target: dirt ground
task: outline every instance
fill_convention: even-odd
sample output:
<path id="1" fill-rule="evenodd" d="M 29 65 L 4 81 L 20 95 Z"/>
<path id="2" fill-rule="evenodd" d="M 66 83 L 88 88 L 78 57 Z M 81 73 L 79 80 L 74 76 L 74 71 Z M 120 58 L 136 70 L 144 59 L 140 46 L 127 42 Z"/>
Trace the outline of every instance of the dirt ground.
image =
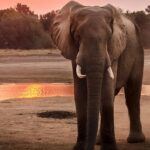
<path id="1" fill-rule="evenodd" d="M 0 150 L 71 150 L 76 138 L 76 118 L 64 119 L 42 118 L 37 115 L 38 113 L 52 111 L 62 111 L 75 112 L 73 97 L 55 97 L 51 98 L 25 99 L 18 99 L 3 101 L 0 104 L 0 115 L 1 113 L 0 122 Z M 143 128 L 145 134 L 147 139 L 146 143 L 138 144 L 127 144 L 126 139 L 128 135 L 129 131 L 128 113 L 124 103 L 125 103 L 124 96 L 117 96 L 115 103 L 115 129 L 117 142 L 120 150 L 150 150 L 150 122 L 149 118 L 150 114 L 150 109 L 149 111 L 150 104 L 149 97 L 145 96 L 142 97 L 141 108 L 141 113 Z"/>
<path id="2" fill-rule="evenodd" d="M 4 83 L 8 82 L 9 83 L 32 82 L 41 83 L 39 82 L 46 83 L 71 83 L 72 81 L 72 74 L 71 61 L 67 60 L 61 56 L 59 51 L 53 50 L 24 50 L 25 51 L 19 50 L 12 50 L 11 52 L 8 50 L 0 50 L 0 72 L 1 70 L 0 77 L 0 83 Z M 150 84 L 150 50 L 145 50 L 145 58 L 144 75 L 143 84 Z"/>
<path id="3" fill-rule="evenodd" d="M 53 50 L 38 50 L 36 53 L 36 50 L 29 50 L 31 51 L 26 50 L 22 51 L 23 50 L 13 50 L 12 52 L 8 51 L 4 51 L 0 52 L 0 71 L 1 69 L 0 78 L 0 83 L 7 83 L 5 82 L 12 83 L 18 83 L 23 82 L 23 83 L 31 82 L 40 83 L 38 82 L 51 83 L 68 83 L 72 82 L 72 76 L 71 61 L 67 60 L 61 56 L 59 51 Z M 10 52 L 11 53 L 13 54 L 11 56 Z"/>
<path id="4" fill-rule="evenodd" d="M 53 111 L 62 111 L 75 112 L 73 97 L 50 97 L 48 98 L 16 99 L 12 99 L 0 101 L 0 150 L 71 150 L 75 142 L 76 136 L 76 125 L 77 125 L 75 117 L 67 119 L 67 118 L 62 119 L 44 118 L 39 117 L 38 113 Z M 53 51 L 53 52 L 46 51 L 37 53 L 33 52 L 32 54 L 24 53 L 24 55 L 14 52 L 12 57 L 8 52 L 4 51 L 1 55 L 0 64 L 0 68 L 1 72 L 0 77 L 0 81 L 3 85 L 3 83 L 37 82 L 55 83 L 53 82 L 62 83 L 72 83 L 72 78 L 71 67 L 70 62 L 61 57 L 58 52 Z M 146 136 L 146 142 L 141 144 L 127 144 L 126 139 L 128 135 L 129 131 L 129 126 L 128 115 L 127 110 L 125 104 L 124 95 L 118 95 L 115 100 L 115 130 L 117 142 L 119 150 L 150 150 L 150 118 L 149 120 L 150 112 L 150 95 L 142 96 L 141 101 L 141 115 L 143 130 Z M 144 77 L 143 84 L 150 85 L 150 51 L 146 50 L 145 53 L 145 62 Z M 96 146 L 96 150 L 98 150 L 100 146 Z"/>

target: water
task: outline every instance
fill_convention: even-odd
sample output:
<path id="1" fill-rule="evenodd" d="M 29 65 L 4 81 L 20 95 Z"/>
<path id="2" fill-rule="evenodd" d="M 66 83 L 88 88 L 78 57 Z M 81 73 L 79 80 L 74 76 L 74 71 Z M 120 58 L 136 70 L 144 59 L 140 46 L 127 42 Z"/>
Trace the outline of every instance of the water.
<path id="1" fill-rule="evenodd" d="M 69 84 L 48 84 L 42 83 L 44 84 L 39 83 L 41 84 L 6 84 L 0 85 L 0 100 L 12 99 L 17 98 L 31 98 L 46 97 L 63 96 L 73 96 L 73 85 Z"/>
<path id="2" fill-rule="evenodd" d="M 73 96 L 73 85 L 71 84 L 65 84 L 61 83 L 57 84 L 49 84 L 45 83 L 33 84 L 29 83 L 31 84 L 4 84 L 0 85 L 0 99 L 1 101 L 4 100 L 19 98 L 35 98 L 46 97 L 63 96 Z M 145 95 L 150 96 L 150 85 L 143 85 L 142 90 L 142 95 Z M 122 94 L 124 93 L 123 90 L 118 94 Z"/>

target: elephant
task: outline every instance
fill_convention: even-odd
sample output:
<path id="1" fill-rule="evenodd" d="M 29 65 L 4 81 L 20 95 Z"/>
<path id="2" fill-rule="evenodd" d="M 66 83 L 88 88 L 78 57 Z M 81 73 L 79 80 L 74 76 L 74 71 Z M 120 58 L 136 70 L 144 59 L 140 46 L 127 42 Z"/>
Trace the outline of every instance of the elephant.
<path id="1" fill-rule="evenodd" d="M 53 18 L 50 26 L 51 30 L 51 36 L 55 44 L 65 58 L 70 60 L 72 65 L 74 82 L 74 87 L 75 103 L 77 115 L 77 126 L 78 134 L 76 143 L 72 150 L 93 150 L 96 143 L 101 143 L 101 150 L 117 150 L 118 148 L 115 137 L 114 126 L 114 98 L 119 92 L 121 88 L 124 88 L 130 123 L 130 132 L 127 141 L 131 143 L 145 142 L 145 137 L 142 130 L 140 115 L 140 99 L 143 74 L 144 56 L 144 51 L 140 39 L 140 32 L 138 26 L 130 19 L 119 10 L 110 4 L 106 5 L 102 7 L 98 6 L 85 6 L 75 1 L 69 1 L 66 5 L 56 12 Z M 100 126 L 99 123 L 99 117 L 100 119 Z"/>

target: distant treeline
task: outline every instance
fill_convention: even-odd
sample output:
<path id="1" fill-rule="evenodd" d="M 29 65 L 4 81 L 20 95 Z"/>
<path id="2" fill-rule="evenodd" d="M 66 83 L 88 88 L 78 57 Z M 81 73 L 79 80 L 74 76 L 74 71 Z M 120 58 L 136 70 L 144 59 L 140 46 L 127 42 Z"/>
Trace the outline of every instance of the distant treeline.
<path id="1" fill-rule="evenodd" d="M 51 32 L 50 25 L 51 24 L 54 13 L 53 11 L 43 15 L 38 16 L 32 11 L 30 9 L 27 5 L 24 5 L 20 3 L 18 3 L 16 7 L 3 10 L 0 10 L 0 48 L 19 49 L 33 49 L 50 48 L 54 48 L 51 38 L 49 34 Z M 141 29 L 141 37 L 145 48 L 150 48 L 150 6 L 148 6 L 145 11 L 131 12 L 126 12 L 126 14 L 134 20 L 138 25 Z"/>
<path id="2" fill-rule="evenodd" d="M 17 4 L 16 8 L 11 8 L 3 10 L 0 10 L 0 48 L 19 49 L 33 49 L 48 48 L 52 48 L 53 46 L 52 41 L 47 31 L 45 31 L 38 15 L 35 15 L 34 12 L 31 11 L 28 6 L 24 5 L 20 4 Z"/>
<path id="3" fill-rule="evenodd" d="M 128 16 L 139 26 L 140 30 L 141 38 L 144 48 L 150 48 L 150 6 L 148 6 L 145 10 L 145 11 L 129 12 L 127 10 L 126 15 Z"/>

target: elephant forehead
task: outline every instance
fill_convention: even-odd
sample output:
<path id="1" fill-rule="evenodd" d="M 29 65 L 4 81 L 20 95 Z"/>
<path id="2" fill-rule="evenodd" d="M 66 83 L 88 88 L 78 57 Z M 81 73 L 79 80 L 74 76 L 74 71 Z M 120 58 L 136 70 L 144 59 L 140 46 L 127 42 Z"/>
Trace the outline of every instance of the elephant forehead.
<path id="1" fill-rule="evenodd" d="M 80 33 L 85 32 L 85 33 L 90 32 L 91 29 L 91 33 L 94 33 L 94 30 L 96 34 L 99 30 L 103 29 L 107 29 L 106 19 L 111 18 L 111 14 L 107 10 L 102 8 L 98 6 L 95 6 L 91 7 L 87 7 L 81 8 L 77 10 L 73 13 L 72 12 L 71 19 L 71 24 L 72 30 L 76 31 L 77 32 L 79 31 Z"/>
<path id="2" fill-rule="evenodd" d="M 105 38 L 106 34 L 108 33 L 107 31 L 108 29 L 106 24 L 104 20 L 103 22 L 103 19 L 95 17 L 90 17 L 82 19 L 82 21 L 80 21 L 73 23 L 72 28 L 73 31 L 75 31 L 71 33 L 75 33 L 74 34 L 76 38 L 76 35 L 82 37 L 89 37 L 93 39 L 97 39 L 95 38 L 99 39 L 101 37 Z"/>
<path id="3" fill-rule="evenodd" d="M 77 20 L 82 21 L 80 20 L 84 21 L 84 19 L 93 19 L 91 18 L 97 19 L 101 19 L 106 17 L 110 17 L 111 15 L 108 10 L 101 8 L 103 7 L 95 6 L 90 6 L 86 7 L 82 7 L 73 12 L 71 17 Z"/>

